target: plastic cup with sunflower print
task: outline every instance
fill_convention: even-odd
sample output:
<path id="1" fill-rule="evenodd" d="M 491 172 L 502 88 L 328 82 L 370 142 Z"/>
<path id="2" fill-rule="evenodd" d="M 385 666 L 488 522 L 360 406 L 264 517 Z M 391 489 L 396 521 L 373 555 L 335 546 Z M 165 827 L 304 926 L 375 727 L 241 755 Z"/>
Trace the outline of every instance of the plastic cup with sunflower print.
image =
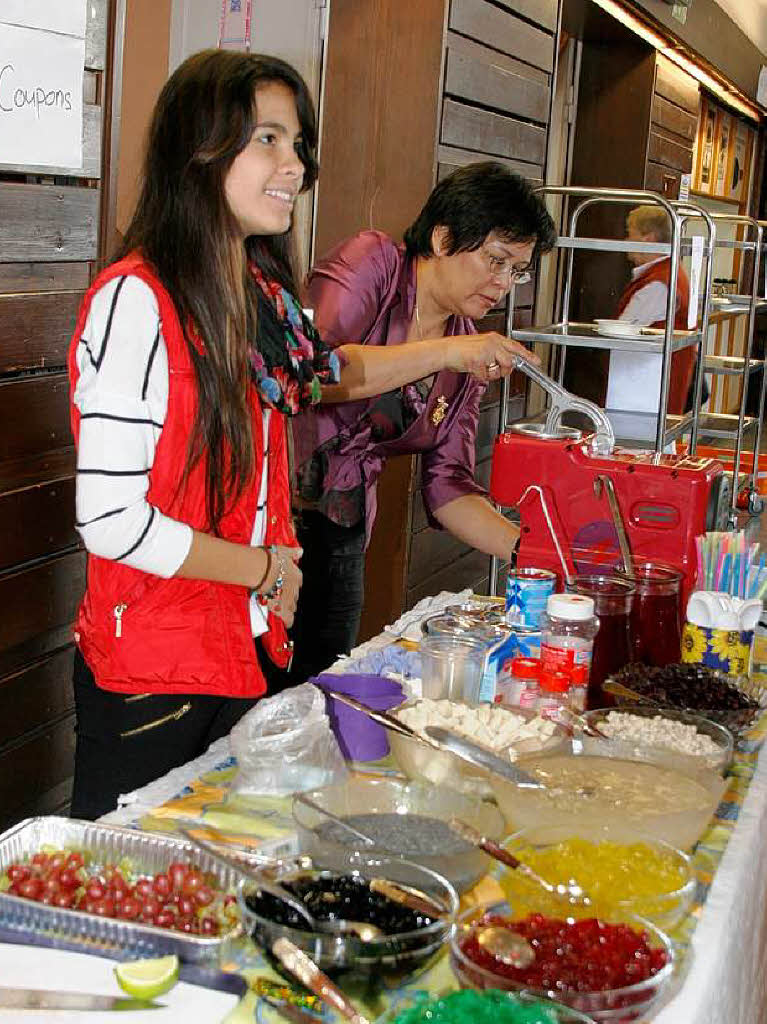
<path id="1" fill-rule="evenodd" d="M 754 630 L 725 629 L 696 625 L 688 621 L 684 626 L 681 649 L 682 662 L 698 663 L 733 676 L 749 675 L 754 635 Z"/>

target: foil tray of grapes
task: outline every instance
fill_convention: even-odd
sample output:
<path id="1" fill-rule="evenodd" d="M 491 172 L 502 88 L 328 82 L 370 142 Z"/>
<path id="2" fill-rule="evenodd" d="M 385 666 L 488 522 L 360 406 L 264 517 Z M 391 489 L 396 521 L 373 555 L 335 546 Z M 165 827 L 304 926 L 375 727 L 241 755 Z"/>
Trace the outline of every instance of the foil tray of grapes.
<path id="1" fill-rule="evenodd" d="M 183 962 L 217 967 L 224 944 L 242 933 L 235 893 L 241 875 L 198 850 L 181 838 L 54 816 L 25 819 L 0 835 L 0 928 L 74 942 L 85 951 L 136 958 L 176 953 Z"/>
<path id="2" fill-rule="evenodd" d="M 751 729 L 760 715 L 767 709 L 767 689 L 746 677 L 730 676 L 697 663 L 674 663 L 661 667 L 650 666 L 637 662 L 626 665 L 607 680 L 606 684 L 612 681 L 637 693 L 642 700 L 637 701 L 618 693 L 613 694 L 617 704 L 628 708 L 637 703 L 649 706 L 655 705 L 690 712 L 716 722 L 736 734 L 743 734 Z"/>

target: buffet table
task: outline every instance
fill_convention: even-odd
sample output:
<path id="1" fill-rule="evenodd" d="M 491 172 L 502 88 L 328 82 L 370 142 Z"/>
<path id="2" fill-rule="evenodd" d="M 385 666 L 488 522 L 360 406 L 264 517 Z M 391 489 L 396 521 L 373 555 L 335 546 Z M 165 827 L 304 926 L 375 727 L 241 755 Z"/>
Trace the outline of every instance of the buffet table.
<path id="1" fill-rule="evenodd" d="M 692 912 L 672 935 L 682 951 L 682 971 L 674 993 L 652 1019 L 655 1024 L 762 1024 L 767 1018 L 767 978 L 763 969 L 767 948 L 767 753 L 761 743 L 767 732 L 767 714 L 741 744 L 728 778 L 728 787 L 714 820 L 695 850 L 693 861 L 698 881 Z M 241 844 L 250 845 L 276 856 L 296 852 L 289 798 L 240 799 L 230 787 L 237 768 L 225 738 L 214 745 L 204 756 L 125 798 L 125 804 L 102 821 L 157 831 L 173 831 L 194 821 L 202 836 L 208 822 Z M 374 1005 L 363 1004 L 363 1010 L 373 1019 L 404 991 L 415 989 L 438 992 L 457 987 L 445 955 L 433 967 L 399 990 L 385 993 Z M 224 967 L 244 972 L 253 986 L 278 980 L 252 945 L 244 943 Z M 228 1024 L 255 1020 L 265 1022 L 280 1019 L 251 992 L 227 1019 Z M 463 900 L 469 905 L 498 897 L 497 883 L 487 876 Z M 391 633 L 374 639 L 353 653 L 354 660 L 393 641 Z M 355 771 L 385 773 L 393 768 L 385 764 L 355 766 Z"/>

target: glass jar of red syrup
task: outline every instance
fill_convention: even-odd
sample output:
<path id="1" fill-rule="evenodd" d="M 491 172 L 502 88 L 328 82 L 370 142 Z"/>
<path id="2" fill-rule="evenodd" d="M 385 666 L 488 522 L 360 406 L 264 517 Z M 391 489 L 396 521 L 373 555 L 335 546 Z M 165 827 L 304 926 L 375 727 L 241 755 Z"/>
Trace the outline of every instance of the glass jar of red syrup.
<path id="1" fill-rule="evenodd" d="M 591 597 L 594 602 L 595 612 L 599 620 L 599 629 L 594 639 L 593 653 L 586 700 L 587 707 L 591 709 L 611 705 L 614 700 L 601 689 L 603 681 L 632 660 L 630 624 L 636 586 L 626 580 L 606 575 L 578 575 L 568 586 L 569 591 Z"/>
<path id="2" fill-rule="evenodd" d="M 681 589 L 684 573 L 674 568 L 654 562 L 635 562 L 631 573 L 616 571 L 617 576 L 633 584 L 636 590 L 631 617 L 632 645 L 632 660 L 659 667 L 681 661 Z"/>

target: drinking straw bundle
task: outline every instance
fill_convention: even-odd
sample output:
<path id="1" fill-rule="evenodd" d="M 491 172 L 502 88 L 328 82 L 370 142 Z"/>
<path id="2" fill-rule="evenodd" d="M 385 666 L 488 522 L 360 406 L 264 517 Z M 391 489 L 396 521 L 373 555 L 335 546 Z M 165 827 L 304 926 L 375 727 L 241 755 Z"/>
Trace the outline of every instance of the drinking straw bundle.
<path id="1" fill-rule="evenodd" d="M 763 599 L 767 591 L 767 556 L 759 554 L 759 543 L 747 543 L 744 531 L 734 532 L 709 532 L 695 539 L 698 570 L 698 587 L 705 590 L 722 592 L 745 599 L 756 598 Z"/>

